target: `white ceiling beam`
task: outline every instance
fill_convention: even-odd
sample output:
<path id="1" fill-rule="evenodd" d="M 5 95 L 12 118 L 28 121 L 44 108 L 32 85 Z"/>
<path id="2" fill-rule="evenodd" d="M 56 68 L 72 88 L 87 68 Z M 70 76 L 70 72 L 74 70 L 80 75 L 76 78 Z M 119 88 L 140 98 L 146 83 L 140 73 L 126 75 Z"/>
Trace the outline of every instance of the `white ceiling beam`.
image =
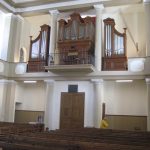
<path id="1" fill-rule="evenodd" d="M 108 0 L 77 0 L 75 1 L 71 1 L 63 2 L 48 4 L 37 6 L 28 7 L 24 8 L 18 8 L 17 7 L 16 12 L 20 13 L 27 12 L 35 11 L 48 10 L 56 9 L 59 10 L 77 9 L 77 8 L 86 7 L 93 6 L 95 4 L 101 4 L 106 1 L 110 1 Z"/>
<path id="2" fill-rule="evenodd" d="M 1 0 L 0 3 L 2 5 L 11 11 L 11 12 L 16 13 L 25 13 L 42 12 L 49 12 L 47 11 L 55 9 L 60 10 L 68 10 L 81 8 L 92 7 L 94 5 L 99 4 L 103 4 L 105 8 L 106 7 L 122 5 L 125 5 L 141 3 L 143 1 L 141 0 L 80 0 L 63 2 L 53 3 L 45 4 L 36 6 L 21 8 L 16 8 L 12 6 L 3 0 Z"/>
<path id="3" fill-rule="evenodd" d="M 15 3 L 21 3 L 32 2 L 36 2 L 38 0 L 11 0 Z"/>
<path id="4" fill-rule="evenodd" d="M 16 10 L 15 8 L 3 0 L 1 0 L 0 3 L 3 7 L 7 8 L 9 11 L 14 13 Z"/>

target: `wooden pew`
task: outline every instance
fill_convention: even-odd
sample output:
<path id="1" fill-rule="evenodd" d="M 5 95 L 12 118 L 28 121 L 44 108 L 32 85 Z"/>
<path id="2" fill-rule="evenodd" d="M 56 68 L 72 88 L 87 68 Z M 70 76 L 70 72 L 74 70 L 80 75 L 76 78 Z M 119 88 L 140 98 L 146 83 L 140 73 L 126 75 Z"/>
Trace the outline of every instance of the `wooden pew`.
<path id="1" fill-rule="evenodd" d="M 50 140 L 46 138 L 33 137 L 17 135 L 12 134 L 10 135 L 6 135 L 6 134 L 2 137 L 1 135 L 0 138 L 0 147 L 3 147 L 4 150 L 36 150 L 80 150 L 78 146 L 72 143 L 65 140 L 63 140 L 59 141 L 54 139 L 52 140 Z"/>
<path id="2" fill-rule="evenodd" d="M 32 149 L 30 148 L 37 150 L 41 148 L 42 149 L 47 150 L 48 147 L 49 149 L 50 150 L 54 150 L 52 149 L 59 150 L 97 150 L 103 150 L 101 149 L 110 150 L 141 150 L 148 149 L 148 147 L 142 146 L 132 145 L 128 145 L 113 143 L 108 142 L 92 141 L 86 141 L 76 140 L 74 141 L 70 140 L 70 142 L 67 138 L 67 140 L 61 139 L 63 140 L 51 139 L 51 140 L 43 138 L 36 137 L 32 137 L 14 136 L 11 135 L 11 137 L 8 137 L 7 142 L 8 142 L 7 145 L 2 143 L 2 141 L 0 142 L 0 146 L 1 146 L 5 149 L 12 148 L 10 149 L 17 150 L 29 150 L 29 148 Z M 5 138 L 5 140 L 3 142 L 7 140 Z"/>
<path id="3" fill-rule="evenodd" d="M 44 131 L 44 124 L 25 124 L 21 123 L 23 124 L 16 123 L 4 122 L 0 122 L 0 133 L 7 133 L 5 132 L 12 133 L 17 133 L 22 132 L 20 133 L 25 132 L 39 132 Z"/>
<path id="4" fill-rule="evenodd" d="M 84 128 L 84 129 L 62 130 L 58 130 L 46 132 L 42 131 L 43 132 L 29 132 L 30 130 L 26 131 L 13 133 L 11 132 L 3 132 L 3 134 L 0 134 L 0 147 L 7 150 L 39 150 L 39 149 L 43 150 L 47 150 L 47 149 L 51 150 L 55 149 L 56 150 L 150 150 L 150 132 L 132 131 L 113 130 L 109 129 Z"/>

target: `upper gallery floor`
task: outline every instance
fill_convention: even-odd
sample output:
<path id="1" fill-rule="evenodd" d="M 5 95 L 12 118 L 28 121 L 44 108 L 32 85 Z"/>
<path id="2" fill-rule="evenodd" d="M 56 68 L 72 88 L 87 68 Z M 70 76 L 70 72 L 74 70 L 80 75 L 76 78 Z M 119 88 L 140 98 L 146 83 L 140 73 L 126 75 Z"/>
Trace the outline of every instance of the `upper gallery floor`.
<path id="1" fill-rule="evenodd" d="M 147 33 L 149 32 L 146 26 L 148 21 L 146 13 L 149 3 L 138 0 L 129 1 L 117 0 L 118 1 L 111 0 L 107 0 L 100 1 L 96 0 L 92 1 L 65 1 L 59 2 L 49 1 L 41 3 L 40 1 L 35 2 L 17 1 L 0 1 L 1 10 L 0 14 L 1 18 L 0 29 L 0 40 L 1 38 L 0 47 L 0 72 L 1 78 L 36 78 L 47 78 L 51 77 L 55 78 L 67 76 L 71 78 L 74 76 L 77 77 L 92 78 L 96 76 L 106 78 L 112 78 L 120 76 L 122 78 L 131 78 L 131 76 L 137 78 L 144 78 L 150 75 L 150 70 L 148 65 L 150 60 L 149 54 L 150 52 Z"/>

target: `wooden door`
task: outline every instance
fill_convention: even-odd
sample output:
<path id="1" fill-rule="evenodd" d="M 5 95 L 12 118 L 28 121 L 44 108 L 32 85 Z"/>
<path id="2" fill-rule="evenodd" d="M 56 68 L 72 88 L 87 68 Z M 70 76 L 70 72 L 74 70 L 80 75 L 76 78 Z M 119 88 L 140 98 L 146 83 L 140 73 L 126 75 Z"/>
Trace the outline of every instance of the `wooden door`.
<path id="1" fill-rule="evenodd" d="M 61 95 L 61 109 L 60 114 L 61 112 L 60 117 L 60 129 L 65 129 L 80 128 L 84 127 L 84 103 L 85 93 L 68 93 L 62 92 Z"/>

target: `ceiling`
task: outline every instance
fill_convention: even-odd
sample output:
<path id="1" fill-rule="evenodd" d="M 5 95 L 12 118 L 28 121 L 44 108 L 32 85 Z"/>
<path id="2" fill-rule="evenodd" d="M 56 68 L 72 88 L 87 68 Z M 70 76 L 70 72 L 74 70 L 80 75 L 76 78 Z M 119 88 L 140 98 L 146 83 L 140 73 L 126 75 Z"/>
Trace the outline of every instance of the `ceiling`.
<path id="1" fill-rule="evenodd" d="M 72 10 L 80 10 L 78 11 L 87 10 L 93 8 L 94 5 L 102 5 L 106 8 L 107 7 L 116 6 L 133 4 L 137 4 L 142 3 L 143 0 L 0 0 L 0 6 L 1 10 L 6 11 L 4 12 L 9 12 L 22 15 L 23 16 L 31 15 L 35 15 L 41 13 L 49 13 L 50 10 L 52 10 L 67 11 Z"/>
<path id="2" fill-rule="evenodd" d="M 55 3 L 69 1 L 67 0 L 5 0 L 6 2 L 13 6 L 17 8 L 21 7 L 22 8 L 34 6 L 37 6 L 45 4 Z"/>

